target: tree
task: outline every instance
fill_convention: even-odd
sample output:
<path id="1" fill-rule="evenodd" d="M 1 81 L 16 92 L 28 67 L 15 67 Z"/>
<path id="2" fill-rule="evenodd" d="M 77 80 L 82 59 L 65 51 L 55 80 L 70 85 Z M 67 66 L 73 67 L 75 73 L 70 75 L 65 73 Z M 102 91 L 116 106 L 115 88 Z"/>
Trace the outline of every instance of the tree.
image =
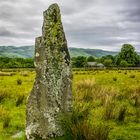
<path id="1" fill-rule="evenodd" d="M 120 66 L 123 67 L 128 67 L 128 65 L 127 61 L 123 60 L 120 62 Z"/>
<path id="2" fill-rule="evenodd" d="M 114 65 L 114 59 L 115 57 L 111 55 L 105 55 L 107 56 L 102 56 L 98 62 L 101 63 L 102 63 L 106 66 L 109 67 Z"/>
<path id="3" fill-rule="evenodd" d="M 92 56 L 89 56 L 87 59 L 88 62 L 94 62 L 95 60 L 96 59 Z"/>
<path id="4" fill-rule="evenodd" d="M 12 58 L 4 57 L 0 57 L 0 66 L 1 70 L 3 68 L 34 68 L 34 66 L 33 59 L 29 58 L 28 59 L 20 58 Z"/>
<path id="5" fill-rule="evenodd" d="M 132 45 L 128 44 L 124 44 L 121 49 L 121 52 L 117 55 L 116 60 L 116 64 L 119 65 L 120 65 L 121 61 L 123 60 L 127 62 L 129 66 L 135 66 L 137 64 L 138 60 L 138 55 L 135 51 L 135 49 Z"/>
<path id="6" fill-rule="evenodd" d="M 72 58 L 72 63 L 73 67 L 81 68 L 82 67 L 86 66 L 87 62 L 86 57 L 80 56 Z"/>
<path id="7" fill-rule="evenodd" d="M 106 67 L 108 67 L 112 66 L 112 60 L 110 59 L 105 59 L 103 63 Z"/>
<path id="8" fill-rule="evenodd" d="M 108 61 L 108 59 L 112 60 L 113 63 L 114 61 L 114 56 L 110 55 L 105 55 L 107 56 L 102 56 L 100 60 L 101 64 L 102 63 L 107 59 Z"/>

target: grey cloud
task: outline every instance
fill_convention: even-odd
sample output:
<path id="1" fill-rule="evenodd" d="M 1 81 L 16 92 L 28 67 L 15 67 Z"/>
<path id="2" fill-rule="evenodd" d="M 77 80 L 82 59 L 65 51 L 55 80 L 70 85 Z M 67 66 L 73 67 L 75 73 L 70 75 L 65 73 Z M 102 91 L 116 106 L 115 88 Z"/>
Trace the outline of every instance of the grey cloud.
<path id="1" fill-rule="evenodd" d="M 0 37 L 10 37 L 15 36 L 15 34 L 3 27 L 0 27 Z"/>
<path id="2" fill-rule="evenodd" d="M 135 23 L 136 22 L 140 22 L 140 8 L 138 7 L 135 8 L 122 10 L 122 11 L 119 13 L 124 14 L 124 19 L 125 21 L 134 22 Z"/>
<path id="3" fill-rule="evenodd" d="M 124 20 L 126 21 L 135 22 L 139 22 L 140 20 L 140 1 L 138 0 L 124 0 L 126 1 L 125 6 L 127 7 L 124 7 L 124 10 L 123 8 L 120 14 L 124 14 Z"/>
<path id="4" fill-rule="evenodd" d="M 1 0 L 0 3 L 0 45 L 18 45 L 33 44 L 35 36 L 40 36 L 41 32 L 42 22 L 43 18 L 42 14 L 45 9 L 47 9 L 50 4 L 56 2 L 60 5 L 64 27 L 68 41 L 69 47 L 81 47 L 94 48 L 105 49 L 116 50 L 120 49 L 123 43 L 131 43 L 140 51 L 139 45 L 140 45 L 139 37 L 140 35 L 140 9 L 139 11 L 140 4 L 139 0 L 116 0 L 112 1 L 108 0 L 75 0 L 68 1 L 62 0 L 64 1 L 56 0 L 22 0 Z"/>

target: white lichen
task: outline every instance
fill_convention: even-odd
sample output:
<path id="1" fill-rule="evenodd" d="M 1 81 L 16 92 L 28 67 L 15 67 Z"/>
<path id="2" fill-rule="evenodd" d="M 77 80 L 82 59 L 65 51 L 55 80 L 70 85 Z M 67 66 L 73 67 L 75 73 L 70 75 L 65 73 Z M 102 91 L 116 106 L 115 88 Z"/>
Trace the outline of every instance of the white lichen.
<path id="1" fill-rule="evenodd" d="M 40 124 L 34 123 L 35 124 L 31 123 L 30 126 L 29 124 L 27 128 L 26 126 L 25 134 L 26 132 L 26 136 L 28 140 L 34 140 L 34 137 L 31 137 L 33 133 L 34 135 L 36 131 L 39 125 Z"/>
<path id="2" fill-rule="evenodd" d="M 39 57 L 39 53 L 37 51 L 35 55 L 37 57 Z"/>

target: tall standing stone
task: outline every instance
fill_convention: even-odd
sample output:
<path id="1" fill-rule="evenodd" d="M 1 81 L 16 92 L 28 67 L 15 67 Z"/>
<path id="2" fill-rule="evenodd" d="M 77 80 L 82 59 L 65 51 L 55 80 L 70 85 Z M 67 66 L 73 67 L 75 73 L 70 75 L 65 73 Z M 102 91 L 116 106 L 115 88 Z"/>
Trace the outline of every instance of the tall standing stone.
<path id="1" fill-rule="evenodd" d="M 71 111 L 72 101 L 72 92 L 71 88 L 72 84 L 72 77 L 71 68 L 70 57 L 67 46 L 67 42 L 65 36 L 65 35 L 61 21 L 61 17 L 60 10 L 57 4 L 53 4 L 43 13 L 44 17 L 44 21 L 42 29 L 42 36 L 37 38 L 35 42 L 35 56 L 36 76 L 35 83 L 27 101 L 26 120 L 26 136 L 28 140 L 32 140 L 45 139 L 45 140 L 49 137 L 63 136 L 63 131 L 59 121 L 59 117 L 62 113 L 66 112 Z"/>

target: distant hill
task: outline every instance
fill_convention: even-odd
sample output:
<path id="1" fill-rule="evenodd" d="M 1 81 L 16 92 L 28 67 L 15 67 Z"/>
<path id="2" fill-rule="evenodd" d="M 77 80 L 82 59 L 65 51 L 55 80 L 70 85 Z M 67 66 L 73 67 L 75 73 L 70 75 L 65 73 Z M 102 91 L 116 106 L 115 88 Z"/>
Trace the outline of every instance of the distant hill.
<path id="1" fill-rule="evenodd" d="M 107 55 L 116 55 L 118 52 L 107 51 L 99 49 L 90 49 L 76 48 L 70 48 L 70 53 L 72 57 L 79 56 L 90 56 L 101 57 Z"/>
<path id="2" fill-rule="evenodd" d="M 34 46 L 23 46 L 19 47 L 11 46 L 0 46 L 0 57 L 4 56 L 9 57 L 13 57 L 28 58 L 32 58 L 34 53 Z"/>
<path id="3" fill-rule="evenodd" d="M 4 56 L 9 57 L 15 57 L 28 58 L 32 58 L 34 54 L 34 47 L 33 45 L 31 46 L 23 46 L 19 47 L 13 46 L 0 46 L 0 57 Z M 106 51 L 98 49 L 91 49 L 75 48 L 69 48 L 70 53 L 71 57 L 84 56 L 92 56 L 99 57 L 107 55 L 116 55 L 117 53 L 118 52 Z"/>

